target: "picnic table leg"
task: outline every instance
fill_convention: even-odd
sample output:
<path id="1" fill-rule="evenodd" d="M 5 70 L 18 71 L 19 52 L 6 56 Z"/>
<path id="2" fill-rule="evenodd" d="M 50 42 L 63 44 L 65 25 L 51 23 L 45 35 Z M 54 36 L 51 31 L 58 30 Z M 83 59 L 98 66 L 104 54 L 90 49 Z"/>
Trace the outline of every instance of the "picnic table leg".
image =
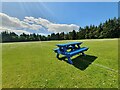
<path id="1" fill-rule="evenodd" d="M 81 45 L 77 44 L 79 50 L 80 47 L 80 46 Z"/>
<path id="2" fill-rule="evenodd" d="M 57 53 L 56 57 L 59 58 L 59 54 Z"/>
<path id="3" fill-rule="evenodd" d="M 86 55 L 83 51 L 82 54 L 83 56 L 87 56 Z"/>
<path id="4" fill-rule="evenodd" d="M 71 64 L 73 64 L 73 63 L 70 58 L 71 57 L 66 57 L 68 58 L 68 62 Z"/>

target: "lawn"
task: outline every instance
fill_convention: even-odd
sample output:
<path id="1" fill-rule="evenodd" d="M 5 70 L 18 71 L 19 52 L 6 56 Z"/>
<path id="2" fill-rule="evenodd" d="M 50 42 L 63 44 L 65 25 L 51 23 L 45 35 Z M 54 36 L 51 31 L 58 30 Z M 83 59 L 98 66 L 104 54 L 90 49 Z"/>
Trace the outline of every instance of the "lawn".
<path id="1" fill-rule="evenodd" d="M 101 40 L 78 40 L 76 41 L 81 41 L 83 42 L 82 46 L 86 46 L 90 49 L 84 53 L 88 54 L 85 56 L 77 55 L 73 57 L 72 56 L 73 65 L 68 64 L 64 58 L 60 58 L 63 60 L 57 60 L 56 55 L 53 50 L 53 49 L 57 47 L 55 45 L 59 43 L 64 43 L 69 42 L 71 41 L 60 41 L 40 42 L 30 42 L 10 43 L 4 43 L 2 46 L 2 87 L 5 88 L 118 88 L 118 40 L 116 39 Z"/>

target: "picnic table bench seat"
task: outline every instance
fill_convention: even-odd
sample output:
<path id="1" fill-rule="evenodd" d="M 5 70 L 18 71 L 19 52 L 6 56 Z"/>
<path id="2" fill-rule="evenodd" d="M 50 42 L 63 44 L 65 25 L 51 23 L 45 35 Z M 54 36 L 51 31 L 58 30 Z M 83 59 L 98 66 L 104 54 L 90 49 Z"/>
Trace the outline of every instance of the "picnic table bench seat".
<path id="1" fill-rule="evenodd" d="M 86 47 L 82 47 L 82 48 L 74 50 L 75 51 L 73 51 L 67 53 L 71 56 L 75 56 L 74 55 L 84 52 L 82 51 L 87 51 L 89 49 Z M 84 55 L 85 55 L 85 54 L 84 53 Z"/>
<path id="2" fill-rule="evenodd" d="M 54 49 L 54 52 L 58 54 L 57 55 L 56 57 L 59 58 L 59 54 L 65 55 L 68 59 L 68 61 L 70 64 L 74 64 L 73 63 L 70 58 L 71 57 L 77 54 L 82 53 L 82 55 L 86 56 L 84 53 L 84 51 L 87 51 L 89 49 L 86 47 L 81 47 L 79 46 L 83 43 L 81 42 L 71 42 L 73 43 L 61 44 L 57 44 L 58 48 Z M 68 52 L 68 50 L 69 50 L 69 51 Z"/>

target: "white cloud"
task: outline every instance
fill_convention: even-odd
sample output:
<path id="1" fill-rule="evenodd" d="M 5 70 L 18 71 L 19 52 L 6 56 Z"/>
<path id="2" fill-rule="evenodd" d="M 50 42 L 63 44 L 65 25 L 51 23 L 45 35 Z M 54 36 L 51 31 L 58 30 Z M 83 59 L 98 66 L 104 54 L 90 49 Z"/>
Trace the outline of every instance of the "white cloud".
<path id="1" fill-rule="evenodd" d="M 42 25 L 44 28 L 47 28 L 49 32 L 56 32 L 54 33 L 59 32 L 69 32 L 73 30 L 79 30 L 79 26 L 74 24 L 59 24 L 53 23 L 47 20 L 48 19 L 38 18 L 39 19 L 32 17 L 25 17 L 24 21 L 30 23 L 34 23 Z"/>
<path id="2" fill-rule="evenodd" d="M 73 30 L 79 30 L 79 26 L 73 24 L 67 25 L 69 24 L 50 24 L 48 28 L 48 31 L 53 32 L 69 32 Z"/>
<path id="3" fill-rule="evenodd" d="M 48 28 L 50 24 L 51 24 L 53 23 L 47 20 L 48 19 L 38 18 L 36 22 L 38 24 L 40 24 L 45 27 Z"/>
<path id="4" fill-rule="evenodd" d="M 11 17 L 3 13 L 0 13 L 0 17 L 2 18 L 2 26 L 4 27 L 18 29 L 24 29 L 22 28 L 27 29 L 39 30 L 39 29 L 43 27 L 39 25 L 32 24 L 26 23 L 28 22 L 21 21 L 17 18 L 13 17 Z M 1 26 L 1 25 L 0 24 L 0 26 Z"/>
<path id="5" fill-rule="evenodd" d="M 41 33 L 37 33 L 38 35 L 42 35 L 47 36 L 49 34 Z"/>
<path id="6" fill-rule="evenodd" d="M 24 21 L 30 23 L 34 23 L 34 19 L 36 18 L 33 17 L 25 17 Z"/>
<path id="7" fill-rule="evenodd" d="M 24 30 L 20 30 L 10 29 L 2 27 L 0 27 L 0 33 L 4 31 L 11 32 L 13 32 L 19 35 L 23 33 L 28 34 L 30 34 L 30 32 Z"/>
<path id="8" fill-rule="evenodd" d="M 25 17 L 24 21 L 28 23 L 35 23 L 41 25 L 46 28 L 48 28 L 48 26 L 53 22 L 48 21 L 47 19 L 39 18 L 29 17 Z"/>
<path id="9" fill-rule="evenodd" d="M 31 30 L 29 31 L 37 30 L 38 33 L 42 33 L 44 29 L 45 30 L 46 28 L 47 33 L 50 32 L 48 33 L 53 32 L 51 33 L 55 32 L 53 33 L 62 32 L 69 32 L 73 30 L 79 30 L 79 26 L 74 24 L 60 24 L 54 23 L 46 19 L 40 18 L 29 17 L 25 17 L 25 18 L 24 20 L 20 20 L 17 18 L 6 15 L 8 14 L 0 13 L 0 17 L 2 18 L 2 25 L 0 25 L 0 32 L 2 31 L 6 31 L 4 30 L 14 32 L 21 34 L 19 33 L 24 33 L 28 34 L 31 33 L 27 31 Z"/>

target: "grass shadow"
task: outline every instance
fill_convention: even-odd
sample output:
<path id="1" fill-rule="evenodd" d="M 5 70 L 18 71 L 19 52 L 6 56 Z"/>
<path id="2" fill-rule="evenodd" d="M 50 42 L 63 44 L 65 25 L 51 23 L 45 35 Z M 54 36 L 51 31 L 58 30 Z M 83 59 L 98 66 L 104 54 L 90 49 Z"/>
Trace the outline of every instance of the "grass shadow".
<path id="1" fill-rule="evenodd" d="M 76 58 L 71 59 L 73 63 L 72 65 L 77 68 L 81 70 L 85 70 L 92 62 L 94 62 L 97 57 L 95 56 L 89 55 L 85 55 L 87 56 L 79 55 L 81 56 L 77 56 Z M 68 61 L 66 57 L 62 57 L 58 59 L 61 60 L 62 60 L 68 63 Z"/>

